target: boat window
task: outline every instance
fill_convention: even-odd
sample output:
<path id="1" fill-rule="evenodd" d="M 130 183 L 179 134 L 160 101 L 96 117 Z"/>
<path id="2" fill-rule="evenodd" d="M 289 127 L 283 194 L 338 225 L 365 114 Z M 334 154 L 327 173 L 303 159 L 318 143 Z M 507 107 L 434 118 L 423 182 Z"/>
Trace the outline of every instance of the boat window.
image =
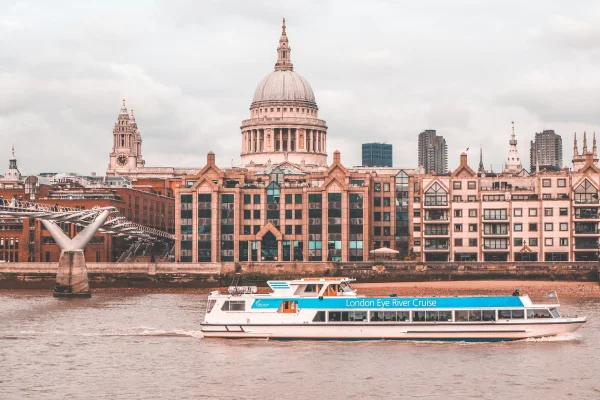
<path id="1" fill-rule="evenodd" d="M 221 309 L 223 311 L 245 311 L 245 301 L 225 301 Z"/>
<path id="2" fill-rule="evenodd" d="M 495 310 L 485 310 L 482 312 L 483 316 L 483 321 L 495 321 L 496 319 Z"/>
<path id="3" fill-rule="evenodd" d="M 469 321 L 481 321 L 482 317 L 482 311 L 480 310 L 472 310 L 470 311 L 469 312 Z"/>
<path id="4" fill-rule="evenodd" d="M 552 308 L 554 309 L 550 309 L 550 311 L 553 317 L 556 318 L 560 318 L 560 316 L 557 310 L 555 309 L 557 308 Z"/>
<path id="5" fill-rule="evenodd" d="M 315 315 L 314 319 L 313 317 L 313 322 L 325 322 L 325 311 L 318 311 Z"/>
<path id="6" fill-rule="evenodd" d="M 358 321 L 367 321 L 367 311 L 351 311 L 347 312 L 343 312 L 342 315 L 342 320 L 345 321 L 351 321 L 349 322 Z"/>
<path id="7" fill-rule="evenodd" d="M 349 293 L 353 293 L 354 291 L 348 283 L 344 282 L 340 284 L 340 291 L 343 292 Z"/>
<path id="8" fill-rule="evenodd" d="M 395 311 L 384 311 L 383 314 L 383 320 L 386 321 L 397 321 L 397 316 Z"/>
<path id="9" fill-rule="evenodd" d="M 468 317 L 469 312 L 467 311 L 455 311 L 455 315 L 456 319 L 455 320 L 459 322 L 464 322 L 468 321 L 469 318 Z"/>
<path id="10" fill-rule="evenodd" d="M 438 321 L 438 311 L 426 311 L 426 321 Z"/>
<path id="11" fill-rule="evenodd" d="M 293 300 L 288 300 L 290 301 L 283 301 L 280 306 L 278 310 L 279 313 L 296 313 L 297 311 L 297 301 Z"/>
<path id="12" fill-rule="evenodd" d="M 549 309 L 528 309 L 527 312 L 527 318 L 552 318 L 552 316 L 548 310 Z"/>
<path id="13" fill-rule="evenodd" d="M 379 322 L 383 321 L 383 312 L 381 311 L 371 311 L 370 314 L 370 321 L 373 322 Z"/>
<path id="14" fill-rule="evenodd" d="M 524 310 L 499 310 L 499 319 L 523 319 L 524 317 Z"/>
<path id="15" fill-rule="evenodd" d="M 216 300 L 209 300 L 208 299 L 206 312 L 207 314 L 211 312 L 216 302 Z"/>
<path id="16" fill-rule="evenodd" d="M 439 311 L 439 316 L 438 320 L 441 321 L 452 321 L 452 311 Z"/>
<path id="17" fill-rule="evenodd" d="M 336 284 L 331 284 L 327 286 L 323 294 L 325 296 L 337 296 L 338 290 L 338 285 Z"/>
<path id="18" fill-rule="evenodd" d="M 315 284 L 308 284 L 310 285 L 306 285 L 304 292 L 309 293 L 314 293 L 318 292 L 318 286 Z"/>
<path id="19" fill-rule="evenodd" d="M 328 314 L 328 321 L 331 322 L 336 322 L 341 321 L 341 312 L 337 311 L 329 311 Z"/>
<path id="20" fill-rule="evenodd" d="M 397 314 L 397 320 L 400 321 L 409 321 L 409 311 L 398 311 Z"/>
<path id="21" fill-rule="evenodd" d="M 413 322 L 421 322 L 425 321 L 425 311 L 413 311 Z"/>

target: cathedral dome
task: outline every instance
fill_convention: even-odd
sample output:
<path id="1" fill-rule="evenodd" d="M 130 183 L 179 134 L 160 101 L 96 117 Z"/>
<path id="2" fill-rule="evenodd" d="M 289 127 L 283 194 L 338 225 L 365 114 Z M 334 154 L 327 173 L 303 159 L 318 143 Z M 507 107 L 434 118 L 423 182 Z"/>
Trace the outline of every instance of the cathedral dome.
<path id="1" fill-rule="evenodd" d="M 267 75 L 258 85 L 254 93 L 253 101 L 253 105 L 260 102 L 279 102 L 283 101 L 304 102 L 308 102 L 312 105 L 316 106 L 315 96 L 311 87 L 305 79 L 292 70 L 277 70 Z"/>

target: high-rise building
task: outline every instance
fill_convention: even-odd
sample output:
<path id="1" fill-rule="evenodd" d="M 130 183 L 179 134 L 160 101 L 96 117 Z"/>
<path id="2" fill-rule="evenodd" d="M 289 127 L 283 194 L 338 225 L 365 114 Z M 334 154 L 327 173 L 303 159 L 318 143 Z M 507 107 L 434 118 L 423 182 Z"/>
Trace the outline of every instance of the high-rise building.
<path id="1" fill-rule="evenodd" d="M 392 167 L 392 145 L 384 143 L 363 143 L 362 146 L 362 166 L 379 167 Z"/>
<path id="2" fill-rule="evenodd" d="M 535 134 L 535 140 L 531 141 L 530 150 L 530 168 L 533 172 L 536 168 L 536 163 L 540 167 L 551 167 L 560 169 L 563 165 L 562 158 L 562 138 L 552 130 L 544 130 L 543 132 Z"/>
<path id="3" fill-rule="evenodd" d="M 438 137 L 435 130 L 426 130 L 419 134 L 418 147 L 418 160 L 419 166 L 424 168 L 425 173 L 435 172 L 437 174 L 446 174 L 448 170 L 448 162 L 447 145 L 445 139 L 441 136 Z"/>

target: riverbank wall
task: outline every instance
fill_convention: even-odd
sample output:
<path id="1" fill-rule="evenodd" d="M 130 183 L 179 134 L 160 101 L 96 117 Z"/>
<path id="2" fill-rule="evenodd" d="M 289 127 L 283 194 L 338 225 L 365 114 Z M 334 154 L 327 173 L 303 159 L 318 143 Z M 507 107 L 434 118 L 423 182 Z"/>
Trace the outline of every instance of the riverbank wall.
<path id="1" fill-rule="evenodd" d="M 344 276 L 355 278 L 360 282 L 412 282 L 478 280 L 546 280 L 569 281 L 599 281 L 598 263 L 592 262 L 583 263 L 549 262 L 523 263 L 447 262 L 443 263 L 373 262 L 331 263 L 333 262 L 299 263 L 289 262 L 283 263 L 273 262 L 235 263 L 87 263 L 90 286 L 94 288 L 109 287 L 131 287 L 150 288 L 170 287 L 193 288 L 225 286 L 229 285 L 235 273 L 242 273 L 243 284 L 262 285 L 269 279 L 297 279 L 303 277 Z M 54 285 L 57 267 L 57 263 L 0 263 L 0 289 L 50 288 Z"/>

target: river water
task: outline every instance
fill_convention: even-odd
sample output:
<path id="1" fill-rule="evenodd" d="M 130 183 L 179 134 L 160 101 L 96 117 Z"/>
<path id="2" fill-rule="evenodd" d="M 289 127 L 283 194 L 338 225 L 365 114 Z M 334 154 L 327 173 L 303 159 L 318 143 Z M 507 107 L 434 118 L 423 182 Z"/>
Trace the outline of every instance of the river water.
<path id="1" fill-rule="evenodd" d="M 56 300 L 47 292 L 18 292 L 0 292 L 0 399 L 329 399 L 455 398 L 460 399 L 600 399 L 600 299 L 563 299 L 562 313 L 587 315 L 589 322 L 573 336 L 561 339 L 495 343 L 460 343 L 379 341 L 371 342 L 283 342 L 203 340 L 199 328 L 206 302 L 206 294 L 157 294 L 95 293 L 92 299 Z"/>

